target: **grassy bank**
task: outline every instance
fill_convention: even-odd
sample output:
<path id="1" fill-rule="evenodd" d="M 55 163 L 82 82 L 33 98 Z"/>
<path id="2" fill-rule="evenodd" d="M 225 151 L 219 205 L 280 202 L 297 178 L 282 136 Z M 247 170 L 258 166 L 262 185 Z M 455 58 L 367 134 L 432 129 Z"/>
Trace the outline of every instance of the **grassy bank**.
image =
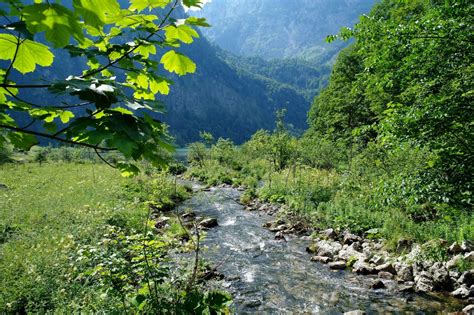
<path id="1" fill-rule="evenodd" d="M 439 248 L 439 239 L 446 240 L 448 244 L 474 239 L 474 216 L 472 212 L 441 203 L 429 202 L 419 197 L 424 194 L 419 189 L 421 179 L 420 173 L 429 153 L 406 146 L 382 156 L 379 150 L 369 151 L 354 158 L 350 168 L 311 166 L 303 150 L 298 151 L 299 140 L 293 139 L 286 142 L 279 152 L 279 146 L 267 147 L 274 135 L 262 140 L 255 137 L 241 147 L 229 146 L 224 147 L 218 143 L 211 148 L 211 154 L 204 154 L 202 159 L 196 159 L 196 153 L 191 152 L 190 159 L 191 165 L 186 176 L 198 178 L 210 185 L 222 183 L 247 186 L 247 189 L 241 200 L 245 203 L 256 197 L 262 200 L 286 205 L 285 210 L 278 215 L 299 220 L 310 225 L 316 230 L 332 228 L 342 231 L 347 230 L 365 237 L 370 230 L 371 237 L 383 238 L 387 249 L 395 249 L 399 240 L 433 244 L 435 248 L 427 247 L 434 259 L 444 259 L 447 247 Z M 282 163 L 274 163 L 286 153 L 288 158 Z"/>
<path id="2" fill-rule="evenodd" d="M 193 249 L 192 243 L 182 239 L 185 232 L 173 218 L 167 229 L 155 230 L 153 221 L 148 221 L 149 209 L 171 208 L 188 194 L 182 186 L 175 189 L 173 180 L 163 173 L 158 173 L 131 178 L 124 178 L 115 170 L 103 164 L 87 163 L 0 164 L 0 182 L 4 185 L 0 189 L 0 292 L 0 313 L 45 312 L 137 312 L 156 311 L 185 312 L 189 310 L 210 307 L 220 308 L 226 306 L 212 302 L 212 296 L 222 296 L 218 293 L 207 292 L 197 285 L 188 289 L 189 268 L 179 269 L 170 257 L 171 253 Z"/>

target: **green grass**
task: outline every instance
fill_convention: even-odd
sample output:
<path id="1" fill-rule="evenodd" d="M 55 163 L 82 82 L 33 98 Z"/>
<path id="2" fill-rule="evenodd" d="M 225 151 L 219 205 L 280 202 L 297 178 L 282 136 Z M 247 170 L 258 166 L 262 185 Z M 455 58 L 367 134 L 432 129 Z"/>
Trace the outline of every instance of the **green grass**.
<path id="1" fill-rule="evenodd" d="M 62 280 L 61 276 L 68 268 L 68 255 L 77 244 L 93 242 L 100 236 L 107 221 L 119 217 L 126 217 L 128 226 L 136 226 L 146 218 L 146 210 L 139 206 L 132 207 L 129 202 L 121 202 L 122 187 L 128 179 L 122 178 L 116 170 L 101 164 L 44 164 L 40 166 L 36 164 L 0 165 L 0 181 L 9 188 L 0 190 L 0 231 L 3 241 L 0 245 L 0 309 L 18 309 L 23 307 L 41 309 L 57 303 L 56 299 L 61 299 Z"/>
<path id="2" fill-rule="evenodd" d="M 199 282 L 188 288 L 191 270 L 185 261 L 181 262 L 173 253 L 193 250 L 193 241 L 183 242 L 183 235 L 189 233 L 173 218 L 168 228 L 154 229 L 155 222 L 147 217 L 151 209 L 169 210 L 190 194 L 184 186 L 176 186 L 174 180 L 167 173 L 149 169 L 150 173 L 131 178 L 122 178 L 118 171 L 103 164 L 83 163 L 56 163 L 36 164 L 12 164 L 0 165 L 0 182 L 8 188 L 0 188 L 0 313 L 167 313 L 189 313 L 196 310 L 227 310 L 232 297 L 225 292 L 211 291 Z"/>

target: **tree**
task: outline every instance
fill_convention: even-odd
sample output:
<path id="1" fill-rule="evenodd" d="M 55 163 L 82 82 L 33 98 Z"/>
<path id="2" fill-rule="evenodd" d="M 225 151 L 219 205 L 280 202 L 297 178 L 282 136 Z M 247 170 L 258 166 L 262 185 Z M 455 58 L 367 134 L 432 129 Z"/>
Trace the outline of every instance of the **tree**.
<path id="1" fill-rule="evenodd" d="M 473 101 L 474 63 L 474 37 L 473 26 L 474 6 L 470 1 L 458 0 L 426 0 L 404 1 L 383 0 L 375 6 L 370 14 L 362 17 L 353 30 L 345 28 L 337 35 L 328 39 L 355 37 L 355 48 L 362 60 L 361 69 L 344 86 L 349 90 L 359 89 L 362 93 L 361 100 L 376 118 L 377 142 L 382 150 L 395 150 L 405 144 L 426 149 L 433 153 L 422 172 L 424 178 L 420 187 L 421 200 L 459 206 L 465 209 L 472 209 L 473 181 L 472 177 L 474 153 L 473 148 L 474 132 L 472 127 L 474 123 Z M 343 98 L 344 102 L 351 99 Z"/>
<path id="2" fill-rule="evenodd" d="M 196 66 L 191 59 L 176 50 L 182 44 L 190 44 L 199 35 L 195 27 L 208 25 L 204 18 L 188 17 L 177 20 L 174 15 L 180 5 L 187 7 L 201 7 L 201 0 L 131 0 L 126 7 L 116 0 L 75 0 L 61 4 L 50 1 L 28 1 L 12 0 L 0 5 L 3 25 L 0 29 L 0 59 L 8 61 L 0 71 L 0 148 L 10 143 L 16 148 L 27 150 L 41 138 L 91 148 L 101 157 L 101 153 L 108 151 L 120 151 L 127 160 L 115 164 L 126 175 L 131 175 L 139 171 L 133 161 L 145 159 L 156 165 L 164 162 L 161 153 L 163 149 L 172 150 L 166 127 L 153 113 L 162 111 L 162 103 L 155 99 L 156 94 L 167 95 L 172 81 L 166 77 L 165 73 L 174 73 L 180 76 L 195 72 Z M 54 78 L 57 74 L 46 71 L 63 52 L 68 52 L 77 69 L 61 78 Z"/>

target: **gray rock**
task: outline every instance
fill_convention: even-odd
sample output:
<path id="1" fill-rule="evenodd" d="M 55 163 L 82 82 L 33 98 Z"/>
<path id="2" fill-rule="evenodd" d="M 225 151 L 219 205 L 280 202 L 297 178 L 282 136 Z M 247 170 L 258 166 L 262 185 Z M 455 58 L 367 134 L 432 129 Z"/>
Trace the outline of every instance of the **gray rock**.
<path id="1" fill-rule="evenodd" d="M 276 226 L 272 226 L 268 229 L 272 232 L 277 232 L 285 230 L 289 227 L 288 226 L 284 224 L 281 224 Z"/>
<path id="2" fill-rule="evenodd" d="M 341 270 L 346 268 L 346 262 L 344 261 L 337 261 L 333 262 L 330 262 L 328 265 L 330 269 Z"/>
<path id="3" fill-rule="evenodd" d="M 396 270 L 395 269 L 391 263 L 387 263 L 380 265 L 376 267 L 375 266 L 376 271 L 381 272 L 387 272 L 393 275 L 397 274 Z"/>
<path id="4" fill-rule="evenodd" d="M 165 216 L 158 218 L 158 219 L 155 224 L 155 228 L 159 229 L 163 228 L 169 224 L 170 218 Z"/>
<path id="5" fill-rule="evenodd" d="M 396 251 L 399 252 L 406 251 L 410 250 L 413 244 L 413 242 L 412 240 L 404 239 L 400 239 L 397 243 Z"/>
<path id="6" fill-rule="evenodd" d="M 473 244 L 469 241 L 463 241 L 460 246 L 461 249 L 464 253 L 473 251 L 474 249 L 474 248 Z"/>
<path id="7" fill-rule="evenodd" d="M 412 281 L 414 280 L 413 273 L 413 269 L 411 266 L 401 263 L 394 263 L 393 266 L 395 270 L 398 277 L 399 278 L 404 281 Z"/>
<path id="8" fill-rule="evenodd" d="M 380 289 L 385 288 L 385 283 L 384 285 L 383 281 L 379 280 L 375 280 L 375 281 L 371 283 L 370 287 L 373 289 Z"/>
<path id="9" fill-rule="evenodd" d="M 286 241 L 286 239 L 282 231 L 280 231 L 276 233 L 274 238 L 276 239 L 274 240 L 281 240 Z"/>
<path id="10" fill-rule="evenodd" d="M 4 184 L 0 183 L 0 189 L 5 190 L 9 189 L 8 188 L 8 186 Z"/>
<path id="11" fill-rule="evenodd" d="M 366 313 L 364 311 L 360 310 L 352 310 L 354 311 L 345 312 L 344 315 L 365 315 Z"/>
<path id="12" fill-rule="evenodd" d="M 473 315 L 474 313 L 474 304 L 471 304 L 469 305 L 464 308 L 463 308 L 462 312 L 469 315 Z"/>
<path id="13" fill-rule="evenodd" d="M 352 234 L 348 232 L 346 232 L 343 237 L 343 244 L 347 244 L 349 245 L 355 242 L 358 242 L 362 240 L 360 237 L 354 234 Z"/>
<path id="14" fill-rule="evenodd" d="M 216 218 L 207 218 L 202 220 L 201 220 L 199 224 L 199 227 L 204 228 L 212 228 L 218 226 L 218 222 Z"/>
<path id="15" fill-rule="evenodd" d="M 446 268 L 449 269 L 453 269 L 463 257 L 461 254 L 458 254 L 450 259 L 446 264 Z"/>
<path id="16" fill-rule="evenodd" d="M 306 247 L 306 252 L 313 254 L 317 252 L 318 251 L 318 247 L 317 243 L 312 243 Z"/>
<path id="17" fill-rule="evenodd" d="M 416 244 L 414 245 L 413 245 L 410 251 L 406 256 L 406 260 L 409 261 L 417 261 L 422 253 L 422 250 L 420 245 Z"/>
<path id="18" fill-rule="evenodd" d="M 311 241 L 312 239 L 312 237 L 307 235 L 303 235 L 305 236 L 301 236 L 300 239 L 304 241 Z"/>
<path id="19" fill-rule="evenodd" d="M 355 257 L 358 261 L 363 255 L 364 257 L 364 254 L 354 249 L 354 246 L 352 246 L 356 243 L 354 243 L 349 246 L 348 245 L 344 245 L 340 251 L 339 250 L 338 256 L 340 259 L 345 260 L 347 261 L 353 257 Z"/>
<path id="20" fill-rule="evenodd" d="M 454 297 L 462 299 L 468 298 L 470 294 L 470 290 L 468 289 L 466 285 L 463 285 L 454 291 L 450 293 L 453 297 Z"/>
<path id="21" fill-rule="evenodd" d="M 428 272 L 424 271 L 419 274 L 415 276 L 415 291 L 418 292 L 431 292 L 434 290 L 435 286 L 430 274 Z"/>
<path id="22" fill-rule="evenodd" d="M 357 261 L 354 265 L 352 271 L 358 274 L 367 275 L 371 274 L 375 274 L 378 272 L 373 267 L 366 263 L 362 261 Z"/>
<path id="23" fill-rule="evenodd" d="M 376 255 L 374 256 L 370 259 L 370 262 L 376 265 L 377 266 L 382 265 L 384 262 L 384 258 L 382 256 Z"/>
<path id="24" fill-rule="evenodd" d="M 432 276 L 433 283 L 436 289 L 441 290 L 451 290 L 452 288 L 452 284 L 448 269 L 447 269 L 443 263 L 439 262 L 437 262 L 430 268 L 430 272 Z"/>
<path id="25" fill-rule="evenodd" d="M 459 277 L 458 282 L 458 283 L 463 284 L 469 287 L 470 286 L 474 284 L 474 270 L 470 270 L 465 272 Z"/>
<path id="26" fill-rule="evenodd" d="M 325 230 L 324 230 L 320 233 L 330 239 L 334 239 L 337 235 L 334 229 L 330 228 Z"/>
<path id="27" fill-rule="evenodd" d="M 455 270 L 451 270 L 453 271 L 449 271 L 449 275 L 451 279 L 452 283 L 457 283 L 457 282 L 461 275 L 461 273 Z"/>
<path id="28" fill-rule="evenodd" d="M 380 271 L 378 274 L 378 277 L 384 279 L 390 280 L 394 278 L 394 275 L 392 273 L 384 271 Z"/>
<path id="29" fill-rule="evenodd" d="M 342 245 L 337 242 L 326 240 L 322 240 L 317 242 L 318 251 L 317 249 L 317 251 L 318 255 L 323 256 L 333 257 L 337 255 L 340 250 L 342 249 Z"/>
<path id="30" fill-rule="evenodd" d="M 361 251 L 363 250 L 361 242 L 355 242 L 350 245 L 353 249 L 357 251 Z"/>
<path id="31" fill-rule="evenodd" d="M 469 252 L 464 255 L 464 259 L 467 261 L 474 262 L 474 251 L 470 251 L 472 252 Z"/>
<path id="32" fill-rule="evenodd" d="M 183 214 L 182 213 L 181 218 L 186 221 L 190 221 L 196 218 L 196 214 L 193 212 L 187 212 Z"/>
<path id="33" fill-rule="evenodd" d="M 403 284 L 405 285 L 401 285 L 398 289 L 399 292 L 407 293 L 411 293 L 414 292 L 414 289 L 412 284 Z"/>
<path id="34" fill-rule="evenodd" d="M 312 256 L 311 258 L 311 262 L 312 261 L 320 262 L 326 264 L 331 261 L 331 258 L 330 257 L 320 256 Z"/>
<path id="35" fill-rule="evenodd" d="M 454 254 L 458 254 L 462 252 L 461 246 L 455 242 L 453 242 L 448 248 L 448 253 L 454 255 Z"/>

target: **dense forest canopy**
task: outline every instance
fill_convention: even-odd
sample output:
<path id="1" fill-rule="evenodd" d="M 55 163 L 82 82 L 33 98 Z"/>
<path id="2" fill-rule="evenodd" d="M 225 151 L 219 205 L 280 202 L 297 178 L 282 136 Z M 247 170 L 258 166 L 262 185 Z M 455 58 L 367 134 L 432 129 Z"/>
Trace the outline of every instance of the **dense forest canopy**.
<path id="1" fill-rule="evenodd" d="M 340 37 L 356 37 L 356 43 L 341 53 L 334 67 L 329 85 L 315 100 L 309 115 L 310 129 L 308 133 L 311 137 L 327 137 L 333 141 L 342 142 L 352 156 L 356 152 L 362 152 L 371 144 L 375 144 L 384 152 L 394 152 L 407 145 L 416 150 L 428 150 L 430 154 L 422 169 L 418 170 L 417 188 L 419 201 L 447 203 L 468 209 L 472 208 L 473 140 L 473 78 L 474 42 L 473 22 L 474 5 L 468 1 L 383 1 L 373 8 L 370 16 L 363 16 L 354 30 L 342 29 Z"/>

